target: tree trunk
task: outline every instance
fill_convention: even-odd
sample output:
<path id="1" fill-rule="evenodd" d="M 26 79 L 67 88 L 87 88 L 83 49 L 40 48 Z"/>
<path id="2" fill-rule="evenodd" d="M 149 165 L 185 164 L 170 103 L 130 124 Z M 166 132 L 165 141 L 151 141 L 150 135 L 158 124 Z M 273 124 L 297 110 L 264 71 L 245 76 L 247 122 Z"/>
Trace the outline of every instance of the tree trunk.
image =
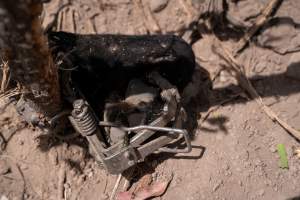
<path id="1" fill-rule="evenodd" d="M 40 0 L 0 0 L 0 59 L 5 62 L 8 61 L 11 73 L 11 79 L 20 84 L 24 93 L 19 101 L 17 105 L 18 110 L 25 119 L 25 120 L 35 124 L 45 125 L 45 122 L 55 115 L 61 108 L 61 101 L 60 97 L 58 73 L 53 61 L 48 47 L 46 38 L 43 33 L 39 17 L 42 11 L 42 4 Z"/>

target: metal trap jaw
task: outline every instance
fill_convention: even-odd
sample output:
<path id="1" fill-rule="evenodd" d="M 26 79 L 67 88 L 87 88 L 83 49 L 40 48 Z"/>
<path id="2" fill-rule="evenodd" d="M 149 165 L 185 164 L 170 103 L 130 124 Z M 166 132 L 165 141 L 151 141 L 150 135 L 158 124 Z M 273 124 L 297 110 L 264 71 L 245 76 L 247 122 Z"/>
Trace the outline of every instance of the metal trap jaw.
<path id="1" fill-rule="evenodd" d="M 82 99 L 78 99 L 73 102 L 73 109 L 69 118 L 69 119 L 75 130 L 87 139 L 92 150 L 96 160 L 103 164 L 109 173 L 114 174 L 118 174 L 138 163 L 143 161 L 145 157 L 153 153 L 165 152 L 172 153 L 188 153 L 192 150 L 191 141 L 188 132 L 184 129 L 182 129 L 183 124 L 186 119 L 186 114 L 184 109 L 180 104 L 180 97 L 177 88 L 172 85 L 157 72 L 152 72 L 149 77 L 160 89 L 160 97 L 163 101 L 162 109 L 159 115 L 152 116 L 152 120 L 148 124 L 144 124 L 128 127 L 116 122 L 106 121 L 99 121 L 94 113 L 92 109 L 86 101 Z M 119 134 L 119 140 L 112 142 L 112 141 L 108 132 L 109 128 L 117 129 Z"/>

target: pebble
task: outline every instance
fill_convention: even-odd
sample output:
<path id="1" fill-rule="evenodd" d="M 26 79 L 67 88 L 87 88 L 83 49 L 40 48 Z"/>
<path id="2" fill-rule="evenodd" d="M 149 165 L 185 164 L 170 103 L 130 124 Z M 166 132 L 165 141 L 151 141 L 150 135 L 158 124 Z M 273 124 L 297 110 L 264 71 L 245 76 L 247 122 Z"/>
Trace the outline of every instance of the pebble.
<path id="1" fill-rule="evenodd" d="M 276 153 L 277 151 L 276 147 L 275 146 L 271 146 L 269 149 L 272 153 Z"/>
<path id="2" fill-rule="evenodd" d="M 29 199 L 30 197 L 30 195 L 26 193 L 24 195 L 24 199 Z M 1 200 L 2 200 L 2 199 L 1 198 Z"/>
<path id="3" fill-rule="evenodd" d="M 93 171 L 89 172 L 87 176 L 90 178 L 93 176 Z"/>
<path id="4" fill-rule="evenodd" d="M 152 12 L 159 12 L 163 10 L 167 5 L 168 4 L 168 0 L 151 0 L 150 3 L 150 8 Z"/>
<path id="5" fill-rule="evenodd" d="M 220 72 L 220 77 L 219 75 L 220 79 L 220 82 L 224 82 L 223 83 L 228 81 L 228 80 L 230 76 L 228 73 L 229 72 L 227 72 L 223 70 L 223 71 Z"/>

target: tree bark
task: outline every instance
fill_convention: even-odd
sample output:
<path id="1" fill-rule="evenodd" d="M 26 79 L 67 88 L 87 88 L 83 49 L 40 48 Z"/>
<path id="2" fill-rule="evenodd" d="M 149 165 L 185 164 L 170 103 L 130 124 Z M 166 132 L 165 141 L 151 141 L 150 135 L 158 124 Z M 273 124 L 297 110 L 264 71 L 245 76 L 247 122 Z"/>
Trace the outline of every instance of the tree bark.
<path id="1" fill-rule="evenodd" d="M 61 101 L 59 87 L 59 82 L 58 73 L 53 61 L 47 44 L 47 40 L 43 33 L 39 17 L 42 11 L 42 4 L 40 0 L 0 0 L 0 58 L 3 61 L 8 61 L 11 73 L 12 79 L 20 84 L 22 88 L 25 92 L 17 105 L 18 111 L 24 116 L 25 120 L 35 124 L 51 118 L 61 109 Z"/>

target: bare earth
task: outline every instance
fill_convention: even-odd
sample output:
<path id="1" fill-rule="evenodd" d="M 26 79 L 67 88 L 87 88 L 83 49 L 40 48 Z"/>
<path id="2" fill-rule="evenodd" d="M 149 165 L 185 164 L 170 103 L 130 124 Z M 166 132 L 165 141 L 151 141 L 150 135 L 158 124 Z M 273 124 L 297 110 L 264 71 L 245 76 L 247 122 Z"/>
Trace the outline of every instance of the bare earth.
<path id="1" fill-rule="evenodd" d="M 188 105 L 190 109 L 199 108 L 198 127 L 192 142 L 194 148 L 191 154 L 174 156 L 168 155 L 152 156 L 141 168 L 149 167 L 146 176 L 154 180 L 159 180 L 172 174 L 173 178 L 164 195 L 153 199 L 169 200 L 232 199 L 254 199 L 275 200 L 300 199 L 300 156 L 295 151 L 300 148 L 299 143 L 276 123 L 270 120 L 255 101 L 251 100 L 237 85 L 233 77 L 225 71 L 220 71 L 223 62 L 212 50 L 212 37 L 198 38 L 193 45 L 194 52 L 197 58 L 197 63 L 208 71 L 211 80 L 201 81 L 202 95 L 197 101 Z M 9 199 L 66 199 L 70 200 L 81 199 L 108 199 L 117 177 L 106 173 L 93 159 L 88 153 L 86 142 L 81 138 L 68 141 L 61 141 L 27 125 L 19 119 L 12 105 L 5 106 L 4 100 L 1 104 L 0 129 L 0 200 Z M 238 60 L 246 66 L 247 75 L 267 105 L 280 117 L 296 129 L 300 130 L 300 52 L 300 29 L 300 1 L 285 0 L 276 13 L 274 22 L 262 29 L 253 39 L 250 45 L 239 55 Z M 185 1 L 181 0 L 168 0 L 166 6 L 157 12 L 152 12 L 156 5 L 150 5 L 150 0 L 137 1 L 123 0 L 53 0 L 46 8 L 44 24 L 49 23 L 60 6 L 64 6 L 57 17 L 59 30 L 81 33 L 107 33 L 132 34 L 177 33 L 186 26 L 201 13 L 207 10 L 208 1 L 202 0 Z M 240 1 L 236 4 L 228 0 L 227 19 L 233 24 L 245 28 L 250 26 L 269 1 Z M 221 23 L 218 35 L 229 49 L 233 47 L 238 38 L 238 34 L 229 35 L 233 29 L 222 29 Z M 279 156 L 275 146 L 280 143 L 284 144 L 287 150 L 289 165 L 289 169 L 280 169 L 279 164 Z M 213 111 L 203 123 L 203 119 L 209 107 L 221 105 Z M 133 182 L 138 182 L 140 175 L 135 173 Z M 196 93 L 195 87 L 186 93 Z"/>

